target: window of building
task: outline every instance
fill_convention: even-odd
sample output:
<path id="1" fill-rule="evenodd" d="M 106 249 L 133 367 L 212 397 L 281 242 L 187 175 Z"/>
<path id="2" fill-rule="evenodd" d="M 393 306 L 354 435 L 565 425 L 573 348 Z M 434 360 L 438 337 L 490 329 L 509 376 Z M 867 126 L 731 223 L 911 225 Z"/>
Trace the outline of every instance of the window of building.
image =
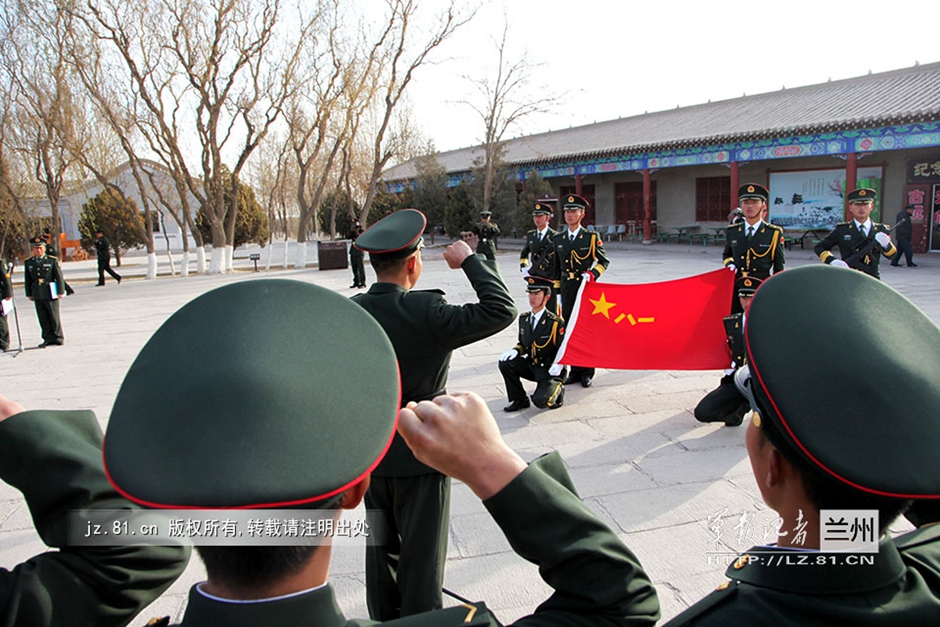
<path id="1" fill-rule="evenodd" d="M 696 179 L 696 221 L 703 221 L 726 222 L 731 209 L 731 201 L 730 176 L 720 176 L 718 177 L 705 177 Z"/>
<path id="2" fill-rule="evenodd" d="M 643 181 L 618 183 L 615 186 L 615 214 L 617 224 L 627 224 L 632 223 L 643 224 L 644 214 Z M 656 220 L 657 196 L 657 190 L 656 181 L 651 181 L 650 204 L 651 220 Z"/>

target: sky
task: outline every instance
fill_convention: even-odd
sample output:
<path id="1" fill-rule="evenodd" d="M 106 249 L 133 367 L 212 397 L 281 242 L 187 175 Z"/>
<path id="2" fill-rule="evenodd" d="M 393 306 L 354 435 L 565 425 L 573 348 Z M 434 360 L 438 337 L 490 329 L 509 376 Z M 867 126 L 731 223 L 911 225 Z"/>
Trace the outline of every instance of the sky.
<path id="1" fill-rule="evenodd" d="M 929 3 L 906 0 L 880 1 L 791 0 L 784 3 L 731 0 L 680 0 L 676 2 L 641 0 L 477 0 L 478 13 L 435 53 L 436 64 L 420 67 L 411 86 L 411 106 L 421 131 L 441 152 L 482 143 L 483 121 L 464 101 L 480 101 L 468 77 L 493 76 L 496 68 L 496 44 L 508 19 L 507 47 L 515 59 L 525 54 L 532 66 L 529 83 L 518 94 L 533 97 L 548 93 L 561 99 L 549 113 L 527 116 L 503 138 L 510 138 L 691 105 L 853 77 L 940 61 L 940 45 Z M 419 0 L 422 12 L 443 6 L 445 0 Z"/>

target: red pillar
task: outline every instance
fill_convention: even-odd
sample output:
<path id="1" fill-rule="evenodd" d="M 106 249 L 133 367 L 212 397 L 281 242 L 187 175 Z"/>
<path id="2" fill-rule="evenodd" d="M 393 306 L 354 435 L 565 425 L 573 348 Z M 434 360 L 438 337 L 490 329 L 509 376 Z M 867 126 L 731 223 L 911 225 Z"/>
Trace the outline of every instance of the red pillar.
<path id="1" fill-rule="evenodd" d="M 846 177 L 844 195 L 844 220 L 848 221 L 851 217 L 848 210 L 847 203 L 847 197 L 848 193 L 856 188 L 857 182 L 857 153 L 851 152 L 846 154 Z"/>
<path id="2" fill-rule="evenodd" d="M 729 209 L 729 214 L 736 209 L 739 205 L 738 191 L 740 187 L 739 176 L 739 164 L 736 162 L 730 162 L 730 201 L 731 205 Z"/>
<path id="3" fill-rule="evenodd" d="M 644 210 L 643 233 L 643 244 L 651 244 L 651 181 L 649 169 L 642 169 L 643 181 L 643 202 Z"/>
<path id="4" fill-rule="evenodd" d="M 575 175 L 575 193 L 578 195 L 583 197 L 583 191 L 582 179 L 581 175 Z"/>

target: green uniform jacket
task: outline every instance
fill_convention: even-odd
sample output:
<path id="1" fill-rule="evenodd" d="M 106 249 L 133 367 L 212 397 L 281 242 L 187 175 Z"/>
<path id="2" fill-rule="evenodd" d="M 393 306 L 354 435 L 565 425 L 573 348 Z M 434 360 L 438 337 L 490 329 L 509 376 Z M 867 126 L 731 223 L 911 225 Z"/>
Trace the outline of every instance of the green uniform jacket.
<path id="1" fill-rule="evenodd" d="M 441 290 L 409 290 L 392 283 L 374 283 L 366 293 L 353 296 L 352 300 L 368 311 L 382 326 L 394 347 L 399 365 L 402 389 L 402 406 L 411 401 L 427 400 L 445 391 L 452 351 L 490 336 L 509 326 L 518 314 L 513 299 L 495 264 L 472 254 L 463 263 L 462 267 L 480 301 L 463 305 L 448 304 Z M 408 476 L 436 472 L 417 460 L 397 433 L 389 451 L 374 473 L 378 476 Z"/>
<path id="2" fill-rule="evenodd" d="M 543 579 L 555 592 L 532 613 L 513 624 L 519 627 L 579 627 L 602 626 L 607 627 L 653 625 L 659 616 L 659 604 L 655 591 L 637 559 L 607 526 L 597 518 L 578 496 L 557 452 L 536 460 L 507 486 L 484 503 L 517 554 L 538 566 Z M 331 589 L 329 585 L 311 592 L 281 600 L 250 604 L 230 604 L 209 599 L 192 589 L 182 627 L 201 627 L 209 625 L 278 627 L 282 625 L 329 627 L 350 627 L 376 624 L 368 621 L 348 621 L 337 606 Z M 495 626 L 500 624 L 484 604 L 474 603 L 415 615 L 384 623 L 388 626 L 404 627 Z"/>
<path id="3" fill-rule="evenodd" d="M 743 313 L 738 313 L 724 317 L 723 321 L 726 332 L 726 339 L 734 362 L 737 368 L 742 367 L 746 362 L 746 348 L 744 338 L 743 321 L 744 323 Z"/>
<path id="4" fill-rule="evenodd" d="M 492 222 L 486 223 L 481 222 L 474 227 L 473 231 L 478 237 L 476 252 L 491 257 L 495 257 L 496 247 L 495 240 L 500 234 L 499 226 Z"/>
<path id="5" fill-rule="evenodd" d="M 520 267 L 528 267 L 531 261 L 530 274 L 550 279 L 554 281 L 558 280 L 559 269 L 554 260 L 555 251 L 552 239 L 559 233 L 548 226 L 542 239 L 539 239 L 538 231 L 534 229 L 527 232 L 526 239 L 520 254 Z"/>
<path id="6" fill-rule="evenodd" d="M 554 235 L 555 254 L 557 273 L 561 281 L 561 286 L 572 284 L 580 285 L 583 273 L 589 271 L 597 280 L 609 266 L 609 259 L 603 246 L 603 241 L 599 234 L 581 227 L 578 235 L 573 242 L 569 240 L 567 228 Z"/>
<path id="7" fill-rule="evenodd" d="M 519 317 L 519 325 L 518 342 L 515 348 L 519 354 L 519 358 L 529 359 L 534 367 L 537 381 L 549 378 L 548 370 L 552 365 L 565 333 L 565 323 L 559 316 L 546 309 L 542 314 L 534 330 L 531 325 L 531 312 L 522 313 Z"/>
<path id="8" fill-rule="evenodd" d="M 882 540 L 877 554 L 851 554 L 768 551 L 768 547 L 756 547 L 748 551 L 749 559 L 740 558 L 725 573 L 732 580 L 669 622 L 667 627 L 690 626 L 770 625 L 829 626 L 835 625 L 899 627 L 940 625 L 940 525 L 932 525 L 893 539 Z M 874 563 L 845 564 L 845 560 L 859 558 L 867 555 L 874 556 Z"/>
<path id="9" fill-rule="evenodd" d="M 830 265 L 836 257 L 829 251 L 838 246 L 842 260 L 847 262 L 850 267 L 864 272 L 876 278 L 880 278 L 879 266 L 880 258 L 882 253 L 889 258 L 895 255 L 897 251 L 896 247 L 890 242 L 888 249 L 883 249 L 876 241 L 867 253 L 859 256 L 854 261 L 848 261 L 858 251 L 868 245 L 877 233 L 889 233 L 888 228 L 883 224 L 873 222 L 867 237 L 863 236 L 853 220 L 848 222 L 839 223 L 825 238 L 814 247 L 814 253 L 819 256 L 821 260 Z"/>
<path id="10" fill-rule="evenodd" d="M 56 259 L 47 255 L 40 257 L 31 257 L 24 262 L 25 271 L 24 282 L 26 296 L 35 300 L 53 300 L 51 285 L 54 283 L 56 287 L 56 298 L 61 298 L 65 293 L 65 283 L 61 268 Z"/>
<path id="11" fill-rule="evenodd" d="M 766 280 L 771 274 L 783 271 L 785 263 L 784 233 L 782 228 L 761 221 L 750 239 L 746 235 L 746 222 L 742 221 L 727 228 L 726 237 L 726 245 L 723 251 L 723 262 L 726 266 L 732 263 L 736 266 L 738 276 L 751 276 Z"/>
<path id="12" fill-rule="evenodd" d="M 131 504 L 117 493 L 105 477 L 102 462 L 102 433 L 94 414 L 89 411 L 58 412 L 50 411 L 27 411 L 0 422 L 0 478 L 24 493 L 37 532 L 48 546 L 61 549 L 37 555 L 10 570 L 0 570 L 0 621 L 1 625 L 92 627 L 127 624 L 147 605 L 160 595 L 183 572 L 189 557 L 189 548 L 152 546 L 101 547 L 68 547 L 66 517 L 70 510 L 132 508 Z"/>

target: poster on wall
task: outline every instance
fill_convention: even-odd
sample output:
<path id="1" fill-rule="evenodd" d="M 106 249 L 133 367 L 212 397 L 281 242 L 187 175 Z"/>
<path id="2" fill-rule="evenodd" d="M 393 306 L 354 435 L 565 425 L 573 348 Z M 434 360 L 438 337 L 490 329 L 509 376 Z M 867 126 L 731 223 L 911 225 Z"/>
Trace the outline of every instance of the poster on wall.
<path id="1" fill-rule="evenodd" d="M 845 169 L 825 169 L 800 171 L 774 172 L 770 174 L 770 200 L 769 204 L 770 222 L 786 229 L 831 229 L 838 223 L 844 221 Z M 876 222 L 881 222 L 882 166 L 857 168 L 857 187 L 868 187 L 877 190 L 878 196 L 871 217 Z"/>

